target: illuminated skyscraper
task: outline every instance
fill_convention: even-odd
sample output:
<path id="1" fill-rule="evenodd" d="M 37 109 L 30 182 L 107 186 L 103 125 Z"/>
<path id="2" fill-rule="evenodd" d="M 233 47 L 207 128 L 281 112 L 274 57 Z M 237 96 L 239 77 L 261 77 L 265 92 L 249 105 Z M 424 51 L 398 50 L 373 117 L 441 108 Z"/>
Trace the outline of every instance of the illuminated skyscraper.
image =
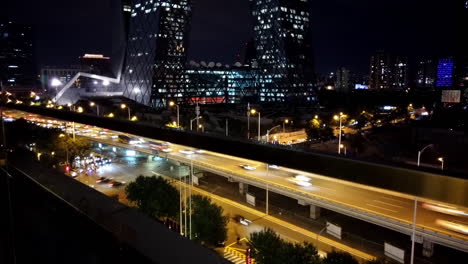
<path id="1" fill-rule="evenodd" d="M 310 0 L 250 0 L 251 4 L 251 9 L 254 20 L 254 30 L 255 34 L 254 38 L 259 72 L 259 79 L 260 101 L 265 102 L 310 101 L 314 100 L 314 94 L 312 85 L 313 81 L 313 70 L 310 19 Z"/>
<path id="2" fill-rule="evenodd" d="M 401 56 L 395 56 L 387 52 L 383 51 L 378 51 L 375 55 L 371 57 L 370 68 L 370 79 L 369 81 L 370 89 L 406 89 L 408 85 L 408 66 L 407 57 Z"/>
<path id="3" fill-rule="evenodd" d="M 33 58 L 32 28 L 29 26 L 6 21 L 4 22 L 0 21 L 0 82 L 2 82 L 4 88 L 31 88 L 35 80 L 35 72 Z"/>
<path id="4" fill-rule="evenodd" d="M 443 59 L 439 59 L 439 60 L 437 68 L 437 74 L 436 87 L 452 87 L 454 84 L 453 77 L 454 79 L 454 63 L 452 58 L 441 58 Z"/>
<path id="5" fill-rule="evenodd" d="M 164 107 L 169 100 L 183 101 L 183 92 L 186 87 L 183 74 L 186 61 L 186 52 L 189 24 L 191 16 L 191 6 L 188 0 L 132 0 L 126 59 L 123 76 L 123 87 L 125 96 L 140 103 L 153 107 Z"/>

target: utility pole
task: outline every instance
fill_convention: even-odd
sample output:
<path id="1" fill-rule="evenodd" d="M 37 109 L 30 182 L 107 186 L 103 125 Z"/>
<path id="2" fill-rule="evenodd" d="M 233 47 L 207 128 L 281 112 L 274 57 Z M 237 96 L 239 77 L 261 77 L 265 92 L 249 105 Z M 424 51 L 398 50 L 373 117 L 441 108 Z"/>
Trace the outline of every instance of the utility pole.
<path id="1" fill-rule="evenodd" d="M 196 121 L 197 123 L 196 122 L 197 128 L 197 132 L 199 128 L 199 122 L 200 108 L 198 104 L 198 101 L 195 108 L 196 117 Z"/>
<path id="2" fill-rule="evenodd" d="M 247 108 L 247 129 L 248 127 L 247 131 L 248 129 L 247 134 L 247 139 L 250 139 L 250 103 L 248 103 Z"/>
<path id="3" fill-rule="evenodd" d="M 228 135 L 228 127 L 229 129 L 228 124 L 228 120 L 226 117 L 226 138 Z"/>

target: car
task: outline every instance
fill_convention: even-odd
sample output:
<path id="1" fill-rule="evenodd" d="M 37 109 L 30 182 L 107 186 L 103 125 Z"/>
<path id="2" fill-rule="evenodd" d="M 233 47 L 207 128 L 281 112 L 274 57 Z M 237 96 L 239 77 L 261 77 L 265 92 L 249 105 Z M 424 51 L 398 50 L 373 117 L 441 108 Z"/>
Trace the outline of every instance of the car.
<path id="1" fill-rule="evenodd" d="M 252 224 L 252 221 L 248 219 L 241 215 L 237 214 L 233 217 L 235 221 L 243 225 L 248 226 L 251 222 Z"/>
<path id="2" fill-rule="evenodd" d="M 311 178 L 307 176 L 303 175 L 296 175 L 295 178 L 297 181 L 310 182 L 311 180 Z"/>
<path id="3" fill-rule="evenodd" d="M 459 208 L 456 207 L 438 203 L 422 203 L 422 207 L 428 210 L 434 211 L 436 212 L 457 216 L 468 217 L 468 212 Z"/>
<path id="4" fill-rule="evenodd" d="M 240 164 L 239 166 L 244 169 L 247 170 L 248 170 L 252 171 L 256 169 L 256 167 L 246 164 Z"/>
<path id="5" fill-rule="evenodd" d="M 73 169 L 70 173 L 70 176 L 74 178 L 78 176 L 78 171 L 74 170 Z"/>
<path id="6" fill-rule="evenodd" d="M 272 164 L 270 164 L 269 163 L 268 168 L 277 170 L 280 169 L 280 166 Z"/>
<path id="7" fill-rule="evenodd" d="M 98 160 L 94 162 L 96 163 L 96 164 L 100 166 L 102 166 L 104 164 L 102 160 Z"/>
<path id="8" fill-rule="evenodd" d="M 455 221 L 444 220 L 438 219 L 437 221 L 436 219 L 436 224 L 440 226 L 450 230 L 456 232 L 466 235 L 468 235 L 468 224 L 463 222 Z"/>
<path id="9" fill-rule="evenodd" d="M 195 153 L 193 150 L 185 149 L 181 150 L 178 151 L 183 154 L 190 155 Z"/>
<path id="10" fill-rule="evenodd" d="M 168 147 L 164 148 L 162 148 L 161 151 L 164 152 L 169 153 L 167 152 L 172 152 L 172 149 Z"/>
<path id="11" fill-rule="evenodd" d="M 112 163 L 112 162 L 110 158 L 104 158 L 103 161 L 104 164 L 108 164 Z"/>
<path id="12" fill-rule="evenodd" d="M 104 183 L 108 183 L 113 180 L 111 179 L 113 178 L 101 177 L 97 179 L 96 182 L 97 183 L 103 184 Z"/>
<path id="13" fill-rule="evenodd" d="M 111 187 L 117 187 L 122 185 L 126 183 L 125 182 L 117 181 L 113 180 L 111 181 L 107 184 Z"/>
<path id="14" fill-rule="evenodd" d="M 201 149 L 198 149 L 194 151 L 197 153 L 200 154 L 206 153 L 206 151 Z"/>

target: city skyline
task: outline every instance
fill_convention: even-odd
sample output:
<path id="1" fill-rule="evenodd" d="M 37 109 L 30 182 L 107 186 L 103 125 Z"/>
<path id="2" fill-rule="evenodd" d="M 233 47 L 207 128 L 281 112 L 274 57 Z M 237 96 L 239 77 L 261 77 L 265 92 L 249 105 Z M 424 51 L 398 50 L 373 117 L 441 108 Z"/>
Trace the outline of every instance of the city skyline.
<path id="1" fill-rule="evenodd" d="M 453 49 L 450 42 L 442 37 L 436 37 L 439 32 L 443 32 L 443 36 L 452 36 L 456 28 L 452 17 L 453 9 L 452 2 L 441 5 L 432 2 L 413 1 L 404 5 L 400 0 L 380 6 L 367 0 L 357 1 L 334 0 L 332 1 L 312 1 L 311 15 L 312 39 L 316 70 L 321 73 L 333 71 L 338 67 L 344 66 L 357 73 L 367 74 L 369 57 L 377 50 L 382 49 L 404 55 L 411 55 L 409 65 L 420 56 L 443 56 L 452 55 Z M 65 4 L 55 0 L 48 0 L 35 7 L 36 3 L 28 3 L 34 12 L 20 9 L 24 2 L 7 3 L 1 15 L 8 19 L 14 18 L 15 22 L 31 24 L 36 32 L 36 47 L 38 62 L 42 65 L 69 65 L 75 63 L 76 58 L 85 53 L 102 53 L 113 58 L 111 41 L 113 32 L 110 1 L 72 3 Z M 188 60 L 220 62 L 224 64 L 234 64 L 244 44 L 253 37 L 253 27 L 248 0 L 238 2 L 228 1 L 198 0 L 194 5 L 188 49 Z M 52 58 L 56 54 L 64 59 Z"/>

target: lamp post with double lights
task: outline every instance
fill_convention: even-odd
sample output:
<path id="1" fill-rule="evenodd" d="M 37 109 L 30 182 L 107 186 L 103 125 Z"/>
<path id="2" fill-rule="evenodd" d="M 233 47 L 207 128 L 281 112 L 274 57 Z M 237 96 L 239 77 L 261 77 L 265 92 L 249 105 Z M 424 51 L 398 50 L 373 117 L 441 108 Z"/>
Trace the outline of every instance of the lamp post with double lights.
<path id="1" fill-rule="evenodd" d="M 199 117 L 195 117 L 195 118 L 190 120 L 190 130 L 192 130 L 193 125 L 193 121 L 197 120 L 202 118 L 202 116 L 197 116 Z"/>
<path id="2" fill-rule="evenodd" d="M 338 154 L 341 154 L 341 146 L 342 144 L 341 145 L 342 128 L 342 118 L 346 117 L 346 115 L 344 115 L 341 111 L 340 114 L 334 116 L 334 120 L 339 120 L 339 133 L 338 150 Z"/>

